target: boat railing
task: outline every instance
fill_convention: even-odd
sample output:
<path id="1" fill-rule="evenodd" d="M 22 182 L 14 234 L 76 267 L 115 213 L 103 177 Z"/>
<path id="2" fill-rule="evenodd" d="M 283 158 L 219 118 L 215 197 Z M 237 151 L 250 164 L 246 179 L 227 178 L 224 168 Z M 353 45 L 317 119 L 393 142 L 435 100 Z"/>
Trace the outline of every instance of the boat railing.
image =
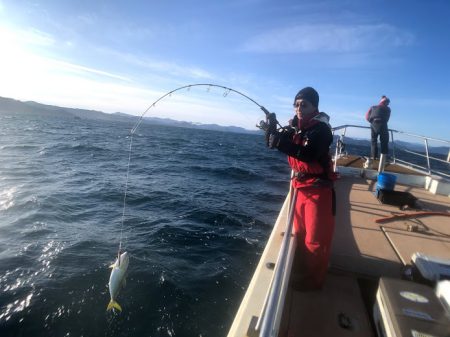
<path id="1" fill-rule="evenodd" d="M 430 175 L 433 174 L 446 178 L 450 178 L 449 170 L 441 169 L 450 163 L 450 141 L 446 140 L 423 136 L 406 132 L 390 129 L 389 128 L 390 138 L 390 144 L 392 157 L 391 159 L 393 163 L 398 163 L 415 168 Z M 334 136 L 338 131 L 342 131 L 336 143 L 335 154 L 335 158 L 337 158 L 344 153 L 345 143 L 345 137 L 348 129 L 352 128 L 361 129 L 371 129 L 367 126 L 353 125 L 344 125 L 332 128 Z M 401 147 L 397 138 L 400 135 L 409 137 L 416 141 L 422 142 L 424 146 L 423 152 Z M 430 142 L 442 144 L 446 147 L 448 151 L 447 160 L 430 155 Z M 416 159 L 421 158 L 425 160 L 426 165 L 418 164 L 419 160 L 414 162 L 403 158 L 399 158 L 398 153 L 400 150 L 412 156 L 409 157 Z M 441 168 L 437 168 L 435 163 L 442 163 Z"/>
<path id="2" fill-rule="evenodd" d="M 290 200 L 288 213 L 288 217 L 280 250 L 275 266 L 274 272 L 270 287 L 266 297 L 257 324 L 256 322 L 255 331 L 259 331 L 259 337 L 276 337 L 280 326 L 283 310 L 290 274 L 292 264 L 296 246 L 296 241 L 292 239 L 292 235 L 287 235 L 287 233 L 292 233 L 294 212 L 294 207 L 297 196 L 296 190 L 291 187 L 290 194 Z"/>

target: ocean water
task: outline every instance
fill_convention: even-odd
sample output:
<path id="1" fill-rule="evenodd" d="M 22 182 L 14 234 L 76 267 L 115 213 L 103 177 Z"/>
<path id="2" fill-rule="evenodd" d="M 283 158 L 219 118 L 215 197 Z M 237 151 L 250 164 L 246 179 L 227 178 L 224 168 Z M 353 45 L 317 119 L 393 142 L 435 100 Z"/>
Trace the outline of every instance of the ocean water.
<path id="1" fill-rule="evenodd" d="M 266 148 L 262 136 L 165 127 L 142 124 L 133 138 L 128 190 L 123 228 L 121 224 L 131 124 L 80 119 L 53 119 L 28 115 L 0 114 L 0 336 L 226 336 L 289 187 L 289 171 L 284 155 Z M 123 309 L 122 313 L 107 312 L 109 268 L 117 253 L 122 227 L 123 231 L 123 248 L 131 254 L 126 287 L 121 290 L 118 300 Z"/>

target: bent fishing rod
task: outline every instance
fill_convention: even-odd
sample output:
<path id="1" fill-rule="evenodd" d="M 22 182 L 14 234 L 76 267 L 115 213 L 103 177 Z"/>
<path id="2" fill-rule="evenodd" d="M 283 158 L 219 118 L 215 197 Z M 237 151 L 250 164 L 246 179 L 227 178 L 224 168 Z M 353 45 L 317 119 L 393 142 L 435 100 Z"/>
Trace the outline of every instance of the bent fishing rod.
<path id="1" fill-rule="evenodd" d="M 231 91 L 249 100 L 258 106 L 265 114 L 268 119 L 271 114 L 266 108 L 247 95 L 237 90 L 224 86 L 215 84 L 207 83 L 198 83 L 196 84 L 191 84 L 179 87 L 168 92 L 160 97 L 155 101 L 142 113 L 134 127 L 133 127 L 129 133 L 134 134 L 141 123 L 144 117 L 149 110 L 166 97 L 169 96 L 173 93 L 185 89 L 189 89 L 193 87 L 205 86 L 209 88 L 214 87 L 220 88 L 225 90 L 222 96 L 226 97 Z M 281 127 L 281 126 L 277 120 L 277 124 Z"/>
<path id="2" fill-rule="evenodd" d="M 185 89 L 189 89 L 193 87 L 208 87 L 208 89 L 212 87 L 220 88 L 225 90 L 222 96 L 226 97 L 231 91 L 249 100 L 259 107 L 265 114 L 266 118 L 266 122 L 262 121 L 256 127 L 263 129 L 267 128 L 271 125 L 273 126 L 277 125 L 283 128 L 277 120 L 275 113 L 271 113 L 263 106 L 247 95 L 235 89 L 220 85 L 209 83 L 197 83 L 195 84 L 191 84 L 179 87 L 168 92 L 163 95 L 153 102 L 141 115 L 136 123 L 130 131 L 130 139 L 128 161 L 126 179 L 123 203 L 123 208 L 121 224 L 119 246 L 118 253 L 119 261 L 122 248 L 123 228 L 125 216 L 127 192 L 128 189 L 129 173 L 131 158 L 133 136 L 142 122 L 145 115 L 150 109 L 156 106 L 156 104 L 173 93 Z"/>

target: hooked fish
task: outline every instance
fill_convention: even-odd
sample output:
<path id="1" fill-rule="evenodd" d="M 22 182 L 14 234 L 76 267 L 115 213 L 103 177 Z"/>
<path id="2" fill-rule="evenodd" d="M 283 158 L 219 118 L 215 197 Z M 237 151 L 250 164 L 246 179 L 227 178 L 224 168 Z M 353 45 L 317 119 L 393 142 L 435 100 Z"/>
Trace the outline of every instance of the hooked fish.
<path id="1" fill-rule="evenodd" d="M 129 257 L 127 252 L 123 252 L 125 253 L 120 254 L 113 265 L 110 266 L 112 269 L 110 276 L 109 283 L 109 290 L 111 299 L 107 307 L 107 311 L 114 309 L 112 308 L 122 311 L 121 307 L 116 301 L 117 296 L 121 287 L 125 285 L 126 281 L 125 280 L 126 272 L 128 267 L 129 261 Z"/>

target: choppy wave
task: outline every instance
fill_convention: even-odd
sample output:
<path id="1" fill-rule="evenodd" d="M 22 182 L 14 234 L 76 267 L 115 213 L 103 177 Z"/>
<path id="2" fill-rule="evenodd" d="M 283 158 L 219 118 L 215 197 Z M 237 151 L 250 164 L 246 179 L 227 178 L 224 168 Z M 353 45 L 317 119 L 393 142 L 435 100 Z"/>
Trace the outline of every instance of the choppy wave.
<path id="1" fill-rule="evenodd" d="M 27 120 L 23 118 L 2 118 L 0 133 L 2 139 L 0 169 L 0 335 L 74 336 L 224 336 L 227 332 L 288 189 L 289 171 L 284 156 L 266 149 L 262 137 L 258 136 L 142 125 L 134 140 L 124 217 L 122 223 L 124 194 L 130 130 L 120 123 L 79 120 Z M 107 313 L 109 266 L 115 258 L 121 235 L 124 247 L 131 255 L 127 287 L 121 291 L 118 300 L 124 309 L 122 314 Z"/>

